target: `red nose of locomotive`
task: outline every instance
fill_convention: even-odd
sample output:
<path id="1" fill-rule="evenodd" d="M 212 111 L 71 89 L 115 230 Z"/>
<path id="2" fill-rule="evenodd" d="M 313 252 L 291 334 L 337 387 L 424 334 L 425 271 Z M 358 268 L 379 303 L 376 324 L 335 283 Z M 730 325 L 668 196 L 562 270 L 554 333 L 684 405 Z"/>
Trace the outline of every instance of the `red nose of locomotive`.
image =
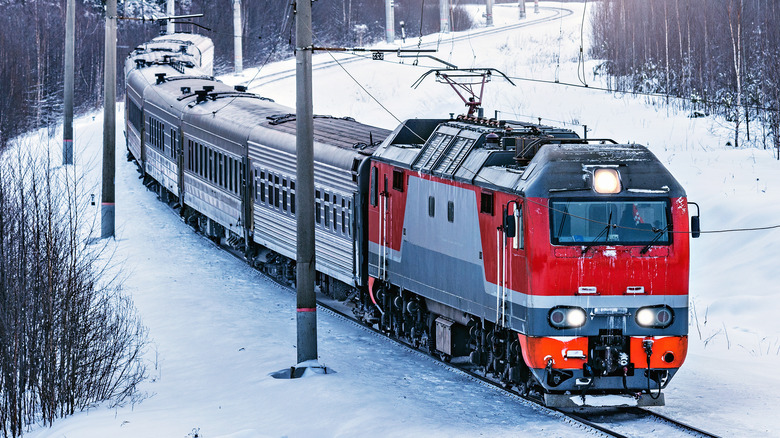
<path id="1" fill-rule="evenodd" d="M 663 405 L 662 390 L 685 360 L 687 349 L 687 318 L 689 239 L 687 201 L 681 188 L 651 153 L 641 146 L 615 145 L 601 150 L 588 146 L 573 146 L 542 149 L 535 159 L 548 162 L 530 181 L 526 193 L 537 193 L 543 196 L 526 198 L 529 205 L 528 227 L 532 229 L 527 244 L 530 272 L 526 331 L 518 334 L 524 361 L 545 391 L 547 404 L 562 406 L 589 404 L 584 397 L 572 398 L 570 393 L 590 397 L 628 395 L 626 404 Z M 566 157 L 579 156 L 578 162 Z"/>

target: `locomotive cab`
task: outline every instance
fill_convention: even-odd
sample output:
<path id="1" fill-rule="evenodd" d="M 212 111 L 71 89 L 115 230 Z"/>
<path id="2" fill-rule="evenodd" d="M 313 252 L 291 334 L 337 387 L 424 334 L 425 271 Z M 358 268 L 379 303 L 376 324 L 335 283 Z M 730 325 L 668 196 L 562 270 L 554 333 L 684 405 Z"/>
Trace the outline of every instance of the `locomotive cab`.
<path id="1" fill-rule="evenodd" d="M 663 405 L 661 391 L 684 361 L 687 349 L 687 314 L 689 234 L 687 204 L 685 192 L 651 152 L 639 145 L 562 145 L 545 145 L 533 160 L 539 162 L 525 189 L 527 199 L 540 206 L 529 219 L 529 227 L 546 231 L 534 234 L 528 245 L 531 267 L 528 330 L 519 335 L 525 358 L 538 382 L 544 388 L 546 404 L 564 407 L 596 403 L 599 396 L 625 395 L 622 404 Z"/>

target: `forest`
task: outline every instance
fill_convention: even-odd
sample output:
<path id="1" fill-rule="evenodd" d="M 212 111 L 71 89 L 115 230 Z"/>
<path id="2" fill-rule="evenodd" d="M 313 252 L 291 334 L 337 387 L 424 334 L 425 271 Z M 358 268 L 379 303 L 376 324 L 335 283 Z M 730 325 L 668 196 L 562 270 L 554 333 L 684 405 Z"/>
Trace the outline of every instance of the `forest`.
<path id="1" fill-rule="evenodd" d="M 52 136 L 62 123 L 64 45 L 66 0 L 0 0 L 0 84 L 4 85 L 0 98 L 0 151 L 13 137 L 35 128 L 47 128 Z M 294 41 L 294 21 L 291 11 L 293 2 L 276 0 L 243 0 L 242 5 L 243 61 L 245 68 L 292 56 Z M 99 108 L 102 104 L 105 17 L 103 0 L 76 0 L 75 106 L 77 115 Z M 384 2 L 364 0 L 321 0 L 313 3 L 313 30 L 316 43 L 323 46 L 332 45 L 355 47 L 361 40 L 364 46 L 382 39 L 384 34 Z M 225 73 L 233 69 L 233 29 L 231 0 L 176 0 L 176 15 L 204 13 L 203 18 L 183 19 L 177 26 L 177 31 L 202 33 L 213 39 L 215 46 L 215 74 Z M 117 45 L 117 97 L 123 96 L 122 66 L 125 56 L 135 47 L 159 34 L 161 27 L 154 18 L 164 16 L 165 0 L 120 0 L 118 4 Z M 395 0 L 396 32 L 400 35 L 400 21 L 405 21 L 408 37 L 439 31 L 438 0 Z M 471 28 L 471 20 L 459 7 L 452 10 L 454 30 Z"/>
<path id="2" fill-rule="evenodd" d="M 766 148 L 771 147 L 780 148 L 780 29 L 777 24 L 780 17 L 780 2 L 773 0 L 603 0 L 597 4 L 593 17 L 593 45 L 590 53 L 596 58 L 605 60 L 596 71 L 609 75 L 611 88 L 617 91 L 661 94 L 679 98 L 667 99 L 668 103 L 690 112 L 691 118 L 713 114 L 722 115 L 732 125 L 734 147 L 749 145 Z"/>

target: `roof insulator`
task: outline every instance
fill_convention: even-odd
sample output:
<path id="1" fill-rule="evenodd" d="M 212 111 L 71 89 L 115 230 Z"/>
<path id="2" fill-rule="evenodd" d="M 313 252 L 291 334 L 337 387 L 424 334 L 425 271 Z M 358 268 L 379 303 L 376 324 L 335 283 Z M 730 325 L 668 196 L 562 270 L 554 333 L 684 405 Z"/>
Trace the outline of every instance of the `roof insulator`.
<path id="1" fill-rule="evenodd" d="M 205 90 L 197 90 L 195 91 L 196 97 L 196 103 L 206 102 L 207 98 L 208 91 L 204 89 Z"/>
<path id="2" fill-rule="evenodd" d="M 158 85 L 166 82 L 166 73 L 157 73 L 155 74 L 156 78 L 156 84 Z"/>

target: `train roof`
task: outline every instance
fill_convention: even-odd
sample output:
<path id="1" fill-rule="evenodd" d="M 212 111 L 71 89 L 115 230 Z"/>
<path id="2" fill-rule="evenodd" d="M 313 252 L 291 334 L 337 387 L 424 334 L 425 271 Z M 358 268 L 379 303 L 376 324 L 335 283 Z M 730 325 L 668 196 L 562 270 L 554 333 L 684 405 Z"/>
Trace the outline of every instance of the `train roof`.
<path id="1" fill-rule="evenodd" d="M 469 184 L 535 197 L 564 196 L 578 197 L 598 195 L 592 190 L 590 180 L 594 167 L 612 167 L 618 169 L 625 193 L 640 197 L 655 196 L 673 197 L 685 195 L 683 189 L 658 159 L 644 146 L 632 144 L 617 144 L 610 140 L 584 140 L 571 130 L 527 123 L 469 118 L 461 116 L 457 119 L 412 119 L 399 126 L 383 143 L 375 154 L 376 159 L 416 171 Z"/>
<path id="2" fill-rule="evenodd" d="M 175 33 L 175 34 L 159 36 L 150 41 L 137 46 L 128 56 L 125 62 L 125 76 L 140 65 L 150 65 L 162 63 L 166 63 L 176 67 L 183 66 L 198 68 L 204 75 L 213 75 L 213 56 L 214 50 L 213 43 L 210 38 L 198 34 Z"/>
<path id="3" fill-rule="evenodd" d="M 295 110 L 252 93 L 237 90 L 221 82 L 208 77 L 172 77 L 158 83 L 151 78 L 160 69 L 150 69 L 148 74 L 143 69 L 137 74 L 145 74 L 142 80 L 132 73 L 131 78 L 136 81 L 148 81 L 149 85 L 143 91 L 147 109 L 151 106 L 157 107 L 156 114 L 167 112 L 183 120 L 187 131 L 212 144 L 223 144 L 227 141 L 236 144 L 255 143 L 274 148 L 283 153 L 295 154 L 296 144 L 296 121 Z M 314 154 L 316 163 L 338 167 L 350 172 L 354 170 L 355 158 L 371 156 L 379 144 L 391 131 L 360 123 L 351 118 L 341 118 L 319 115 L 314 115 Z"/>

